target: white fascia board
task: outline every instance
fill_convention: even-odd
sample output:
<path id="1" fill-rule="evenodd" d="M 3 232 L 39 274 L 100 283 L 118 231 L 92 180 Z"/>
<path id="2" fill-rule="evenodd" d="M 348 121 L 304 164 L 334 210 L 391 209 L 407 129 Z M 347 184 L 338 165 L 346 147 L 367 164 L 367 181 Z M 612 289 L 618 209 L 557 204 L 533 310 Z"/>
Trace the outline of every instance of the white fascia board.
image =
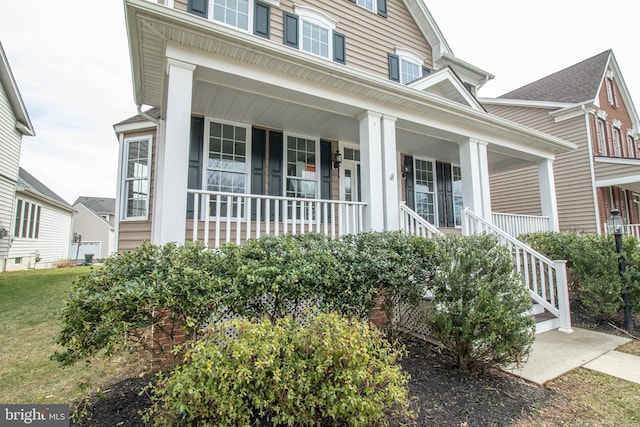
<path id="1" fill-rule="evenodd" d="M 21 194 L 33 200 L 36 200 L 58 208 L 74 215 L 77 211 L 73 208 L 62 204 L 54 200 L 39 193 L 30 190 L 22 186 L 16 187 L 16 198 Z"/>
<path id="2" fill-rule="evenodd" d="M 481 104 L 498 105 L 512 106 L 525 107 L 537 108 L 554 109 L 559 109 L 574 106 L 575 104 L 556 102 L 545 101 L 525 100 L 519 99 L 497 98 L 479 97 L 478 100 Z"/>
<path id="3" fill-rule="evenodd" d="M 151 129 L 155 129 L 157 126 L 156 124 L 150 121 L 142 121 L 140 122 L 136 122 L 117 125 L 114 125 L 114 131 L 118 134 L 125 132 L 139 131 Z"/>
<path id="4" fill-rule="evenodd" d="M 470 107 L 479 111 L 483 111 L 483 107 L 479 104 L 477 99 L 473 97 L 455 74 L 450 67 L 446 67 L 430 74 L 407 85 L 420 91 L 424 91 L 444 81 L 448 81 L 455 87 L 457 91 L 465 100 Z"/>
<path id="5" fill-rule="evenodd" d="M 629 176 L 596 181 L 596 187 L 605 187 L 618 186 L 628 184 L 636 183 L 640 182 L 640 175 L 633 175 Z"/>
<path id="6" fill-rule="evenodd" d="M 3 48 L 0 43 L 0 82 L 3 84 L 16 119 L 16 129 L 24 135 L 35 136 L 35 131 L 29 117 L 27 110 L 20 93 Z"/>
<path id="7" fill-rule="evenodd" d="M 475 66 L 454 56 L 453 54 L 445 52 L 437 61 L 433 61 L 442 66 L 448 65 L 452 65 L 461 68 L 465 76 L 473 77 L 477 80 L 479 87 L 483 85 L 487 82 L 495 77 L 494 75 Z"/>
<path id="8" fill-rule="evenodd" d="M 637 159 L 623 158 L 601 157 L 597 156 L 596 155 L 595 160 L 596 163 L 611 164 L 627 165 L 640 166 L 640 160 Z"/>
<path id="9" fill-rule="evenodd" d="M 111 226 L 106 219 L 105 219 L 89 208 L 87 207 L 82 203 L 79 203 L 73 206 L 76 211 L 81 207 L 84 210 L 88 213 L 93 216 L 106 225 L 110 228 L 111 228 Z"/>
<path id="10" fill-rule="evenodd" d="M 433 59 L 434 63 L 444 54 L 448 53 L 454 55 L 444 36 L 433 17 L 426 6 L 424 0 L 402 0 L 405 6 L 416 22 L 420 30 L 425 38 L 431 46 L 433 51 Z"/>
<path id="11" fill-rule="evenodd" d="M 631 96 L 629 92 L 618 64 L 612 51 L 610 55 L 608 65 L 613 69 L 614 75 L 614 81 L 616 81 L 619 90 L 622 95 L 624 104 L 627 107 L 632 123 L 634 129 L 640 129 L 640 120 Z"/>

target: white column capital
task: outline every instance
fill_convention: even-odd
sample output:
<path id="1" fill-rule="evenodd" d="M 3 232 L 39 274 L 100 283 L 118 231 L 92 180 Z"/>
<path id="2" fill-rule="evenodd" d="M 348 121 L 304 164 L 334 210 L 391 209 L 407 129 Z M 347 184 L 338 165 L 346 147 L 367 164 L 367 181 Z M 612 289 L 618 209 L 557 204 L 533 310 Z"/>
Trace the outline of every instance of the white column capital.
<path id="1" fill-rule="evenodd" d="M 174 67 L 183 69 L 191 72 L 195 71 L 196 67 L 195 65 L 181 61 L 169 58 L 167 58 L 167 63 L 166 72 L 168 75 L 170 68 Z"/>
<path id="2" fill-rule="evenodd" d="M 397 118 L 395 117 L 384 114 L 383 116 L 382 114 L 382 119 L 385 121 L 390 122 L 394 122 L 394 124 L 397 120 Z"/>
<path id="3" fill-rule="evenodd" d="M 361 113 L 356 117 L 358 121 L 361 121 L 367 118 L 375 118 L 380 119 L 383 115 L 380 113 L 375 112 L 367 110 Z"/>

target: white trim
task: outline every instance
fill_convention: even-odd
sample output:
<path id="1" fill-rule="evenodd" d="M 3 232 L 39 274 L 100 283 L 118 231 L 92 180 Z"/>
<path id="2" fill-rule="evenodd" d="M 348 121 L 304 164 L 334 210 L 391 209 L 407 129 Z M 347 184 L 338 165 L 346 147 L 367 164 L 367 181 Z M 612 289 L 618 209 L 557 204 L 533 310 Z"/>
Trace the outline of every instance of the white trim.
<path id="1" fill-rule="evenodd" d="M 253 34 L 254 12 L 254 7 L 255 1 L 251 0 L 248 0 L 248 8 L 247 29 L 242 28 L 225 22 L 214 19 L 214 15 L 213 11 L 214 7 L 214 0 L 209 0 L 208 2 L 207 19 L 217 24 L 239 31 L 249 34 Z"/>
<path id="2" fill-rule="evenodd" d="M 124 149 L 124 136 L 121 132 L 118 136 L 118 153 L 117 176 L 116 188 L 114 229 L 114 252 L 117 253 L 119 248 L 119 233 L 120 223 L 122 216 L 121 210 L 122 186 L 123 157 Z"/>
<path id="3" fill-rule="evenodd" d="M 369 9 L 365 6 L 358 3 L 359 0 L 355 0 L 356 5 L 366 10 L 375 14 L 379 13 L 378 12 L 377 0 L 371 0 L 372 8 L 373 9 Z"/>
<path id="4" fill-rule="evenodd" d="M 142 131 L 142 130 L 153 129 L 157 127 L 157 125 L 150 121 L 144 121 L 138 122 L 129 123 L 118 125 L 114 125 L 114 131 L 118 134 L 125 132 Z"/>
<path id="5" fill-rule="evenodd" d="M 421 157 L 413 155 L 413 172 L 414 198 L 413 202 L 416 213 L 421 216 L 424 220 L 428 222 L 435 227 L 438 227 L 439 222 L 438 211 L 437 189 L 437 185 L 436 162 L 435 158 Z M 431 192 L 424 193 L 433 195 L 433 207 L 434 211 L 433 214 L 434 222 L 430 223 L 428 219 L 422 217 L 418 211 L 417 204 L 417 198 L 416 169 L 416 161 L 418 160 L 431 163 L 432 167 L 432 183 L 433 187 Z"/>
<path id="6" fill-rule="evenodd" d="M 606 120 L 607 116 L 608 115 L 606 111 L 602 110 L 597 110 L 596 112 L 596 116 L 601 119 L 604 120 Z"/>
<path id="7" fill-rule="evenodd" d="M 320 159 L 320 138 L 317 137 L 289 132 L 283 132 L 283 161 L 284 175 L 282 193 L 285 198 L 294 198 L 302 200 L 305 199 L 287 195 L 287 183 L 290 176 L 288 174 L 288 137 L 301 138 L 314 141 L 315 149 L 315 165 L 316 169 L 315 174 L 315 194 L 314 199 L 320 199 L 320 183 L 321 173 L 320 166 L 321 168 Z M 312 179 L 305 178 L 300 178 L 309 181 Z M 295 180 L 301 177 L 293 177 Z"/>
<path id="8" fill-rule="evenodd" d="M 575 104 L 561 102 L 541 101 L 532 100 L 510 99 L 495 98 L 481 97 L 477 97 L 478 101 L 482 104 L 498 105 L 513 106 L 530 107 L 543 108 L 554 109 L 570 107 Z"/>
<path id="9" fill-rule="evenodd" d="M 599 208 L 596 183 L 595 178 L 594 154 L 593 147 L 592 130 L 590 116 L 588 112 L 584 116 L 586 127 L 587 144 L 588 152 L 590 174 L 592 195 L 595 217 L 595 227 L 597 235 L 601 233 L 600 220 Z"/>
<path id="10" fill-rule="evenodd" d="M 294 3 L 294 13 L 298 15 L 301 20 L 305 20 L 315 24 L 319 26 L 327 28 L 331 30 L 335 30 L 338 21 L 337 21 L 326 14 L 318 10 L 309 7 Z"/>
<path id="11" fill-rule="evenodd" d="M 350 163 L 356 165 L 360 165 L 362 161 L 351 160 L 347 160 L 344 155 L 345 151 L 345 147 L 360 152 L 360 147 L 358 144 L 349 142 L 338 141 L 338 148 L 341 152 L 343 157 L 343 163 Z M 339 187 L 339 201 L 345 201 L 344 184 L 344 168 L 342 165 L 339 170 L 339 179 L 338 183 Z M 356 201 L 360 198 L 361 200 L 361 194 L 360 195 L 356 188 Z M 357 188 L 357 182 L 362 178 L 358 175 L 356 178 L 356 186 Z"/>
<path id="12" fill-rule="evenodd" d="M 396 55 L 398 55 L 400 59 L 404 59 L 410 62 L 413 62 L 418 64 L 422 67 L 425 61 L 425 58 L 415 51 L 411 49 L 402 47 L 396 47 L 395 50 Z"/>
<path id="13" fill-rule="evenodd" d="M 122 184 L 125 184 L 121 195 L 122 199 L 122 204 L 121 221 L 125 222 L 130 221 L 144 221 L 148 220 L 151 194 L 151 179 L 153 143 L 153 135 L 150 134 L 141 136 L 124 138 L 123 155 L 121 167 L 122 174 L 120 178 Z M 146 213 L 144 216 L 128 217 L 126 213 L 127 202 L 127 190 L 126 186 L 127 178 L 128 148 L 131 142 L 141 142 L 144 141 L 148 142 L 148 151 L 147 166 L 148 170 L 146 179 L 148 183 L 146 205 Z"/>
<path id="14" fill-rule="evenodd" d="M 609 179 L 601 180 L 596 181 L 596 187 L 600 188 L 601 187 L 610 187 L 619 186 L 627 184 L 638 183 L 640 182 L 640 175 L 634 175 L 630 176 Z"/>
<path id="15" fill-rule="evenodd" d="M 611 157 L 605 157 L 595 156 L 595 163 L 615 164 L 628 165 L 636 166 L 640 166 L 640 160 L 631 158 Z"/>
<path id="16" fill-rule="evenodd" d="M 621 121 L 617 119 L 615 119 L 612 121 L 612 125 L 613 127 L 618 129 L 619 130 L 621 129 L 621 125 L 622 125 Z"/>

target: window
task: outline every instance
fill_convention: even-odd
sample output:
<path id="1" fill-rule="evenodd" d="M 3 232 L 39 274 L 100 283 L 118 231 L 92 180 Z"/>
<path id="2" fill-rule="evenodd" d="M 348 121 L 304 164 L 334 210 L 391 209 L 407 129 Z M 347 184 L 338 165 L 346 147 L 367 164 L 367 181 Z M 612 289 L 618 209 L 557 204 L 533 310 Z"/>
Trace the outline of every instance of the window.
<path id="1" fill-rule="evenodd" d="M 461 170 L 460 166 L 452 165 L 453 200 L 454 214 L 454 221 L 455 227 L 462 227 L 462 219 L 461 214 L 463 206 L 463 192 Z"/>
<path id="2" fill-rule="evenodd" d="M 295 14 L 284 11 L 284 43 L 286 46 L 293 47 L 323 58 L 329 59 L 342 64 L 346 64 L 345 45 L 345 36 L 335 31 L 337 22 L 325 14 L 310 8 L 295 4 Z"/>
<path id="3" fill-rule="evenodd" d="M 19 238 L 38 239 L 39 235 L 39 231 L 41 211 L 41 206 L 25 200 L 17 199 L 16 214 L 14 237 Z"/>
<path id="4" fill-rule="evenodd" d="M 360 6 L 372 12 L 376 12 L 377 10 L 377 2 L 374 0 L 356 0 L 356 3 Z"/>
<path id="5" fill-rule="evenodd" d="M 302 25 L 302 50 L 325 58 L 329 58 L 329 29 L 323 27 L 312 22 L 303 20 Z"/>
<path id="6" fill-rule="evenodd" d="M 229 193 L 247 193 L 247 174 L 248 162 L 247 158 L 249 138 L 248 126 L 210 121 L 205 136 L 207 144 L 205 150 L 207 157 L 205 176 L 206 187 L 207 191 L 213 191 Z M 221 202 L 219 213 L 221 217 L 234 216 L 243 216 L 242 202 L 235 198 L 231 206 L 227 206 L 227 201 Z M 210 215 L 215 217 L 218 212 L 215 199 L 210 206 Z"/>
<path id="7" fill-rule="evenodd" d="M 617 157 L 621 157 L 622 155 L 621 137 L 620 130 L 614 127 L 613 132 L 613 142 L 614 156 Z"/>
<path id="8" fill-rule="evenodd" d="M 416 159 L 414 168 L 415 184 L 416 212 L 430 223 L 435 225 L 435 197 L 434 174 L 433 162 L 429 161 Z"/>
<path id="9" fill-rule="evenodd" d="M 319 175 L 317 172 L 319 169 L 317 147 L 318 147 L 317 140 L 303 137 L 288 135 L 286 139 L 286 196 L 289 197 L 305 199 L 317 199 L 318 179 Z M 303 212 L 299 204 L 295 204 L 295 211 L 293 208 L 294 203 L 289 203 L 288 210 L 289 208 L 288 218 L 308 219 L 309 212 L 306 208 Z"/>
<path id="10" fill-rule="evenodd" d="M 250 4 L 249 0 L 213 0 L 213 20 L 247 31 L 249 30 L 249 20 Z"/>
<path id="11" fill-rule="evenodd" d="M 124 166 L 125 170 L 124 183 L 124 219 L 146 220 L 148 216 L 149 203 L 150 183 L 151 151 L 151 136 L 139 138 L 125 139 L 125 153 Z"/>
<path id="12" fill-rule="evenodd" d="M 270 10 L 270 5 L 279 6 L 279 0 L 263 0 L 259 1 L 253 0 L 188 0 L 187 9 L 189 13 L 227 25 L 247 32 L 251 31 L 253 24 L 253 33 L 262 37 L 269 38 Z"/>
<path id="13" fill-rule="evenodd" d="M 407 84 L 430 73 L 430 70 L 423 66 L 424 62 L 424 58 L 415 52 L 411 50 L 403 48 L 396 48 L 395 54 L 389 54 L 389 77 L 391 80 L 399 82 L 403 84 Z"/>
<path id="14" fill-rule="evenodd" d="M 610 104 L 613 106 L 617 107 L 618 105 L 614 82 L 612 78 L 607 77 L 605 80 L 606 90 L 607 94 L 607 98 Z"/>
<path id="15" fill-rule="evenodd" d="M 598 118 L 596 122 L 596 126 L 597 126 L 596 130 L 598 149 L 601 154 L 606 156 L 608 153 L 606 139 L 606 133 L 605 124 L 604 120 Z"/>
<path id="16" fill-rule="evenodd" d="M 627 149 L 628 157 L 632 158 L 636 158 L 637 157 L 635 149 L 635 142 L 633 136 L 629 135 L 626 136 L 627 145 Z"/>
<path id="17" fill-rule="evenodd" d="M 406 84 L 417 79 L 421 77 L 422 70 L 421 65 L 410 60 L 404 58 L 400 58 L 400 81 L 402 84 Z"/>

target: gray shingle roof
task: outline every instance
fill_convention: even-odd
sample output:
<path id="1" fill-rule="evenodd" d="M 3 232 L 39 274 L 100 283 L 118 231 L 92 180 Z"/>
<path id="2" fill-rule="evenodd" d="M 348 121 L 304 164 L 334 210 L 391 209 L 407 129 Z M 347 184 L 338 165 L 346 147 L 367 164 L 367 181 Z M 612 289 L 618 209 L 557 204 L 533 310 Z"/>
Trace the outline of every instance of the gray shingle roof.
<path id="1" fill-rule="evenodd" d="M 128 118 L 120 122 L 115 124 L 115 126 L 133 123 L 140 122 L 148 121 L 148 119 L 139 114 Z M 160 119 L 160 108 L 154 107 L 144 112 L 144 113 L 156 119 Z"/>
<path id="2" fill-rule="evenodd" d="M 98 197 L 80 196 L 73 204 L 74 207 L 80 203 L 97 214 L 115 214 L 115 198 Z"/>
<path id="3" fill-rule="evenodd" d="M 502 99 L 514 99 L 574 103 L 579 103 L 594 100 L 600 87 L 612 51 L 608 50 L 541 79 L 540 79 L 498 97 Z"/>
<path id="4" fill-rule="evenodd" d="M 18 185 L 31 192 L 37 194 L 71 210 L 72 208 L 67 202 L 21 167 L 19 168 Z"/>

